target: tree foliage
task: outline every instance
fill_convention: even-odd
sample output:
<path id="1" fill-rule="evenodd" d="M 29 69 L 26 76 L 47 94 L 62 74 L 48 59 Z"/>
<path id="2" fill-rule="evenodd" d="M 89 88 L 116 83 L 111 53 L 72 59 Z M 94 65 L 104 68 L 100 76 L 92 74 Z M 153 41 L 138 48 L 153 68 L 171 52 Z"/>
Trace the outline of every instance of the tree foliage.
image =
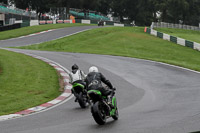
<path id="1" fill-rule="evenodd" d="M 0 3 L 7 4 L 7 0 L 0 0 Z"/>
<path id="2" fill-rule="evenodd" d="M 121 18 L 128 17 L 128 18 L 130 22 L 134 20 L 136 21 L 136 24 L 141 25 L 148 25 L 153 21 L 161 21 L 165 22 L 178 23 L 182 22 L 184 24 L 194 25 L 198 25 L 200 21 L 200 0 L 112 0 L 113 2 L 112 7 L 111 5 L 113 12 L 114 10 L 114 16 L 118 16 Z M 160 15 L 159 19 L 157 14 L 161 14 Z"/>
<path id="3" fill-rule="evenodd" d="M 120 19 L 120 21 L 124 22 L 130 22 L 135 21 L 137 25 L 149 25 L 153 21 L 159 21 L 176 23 L 183 22 L 184 24 L 197 25 L 200 21 L 200 0 L 72 0 L 18 0 L 12 0 L 18 8 L 27 9 L 25 8 L 30 8 L 37 11 L 37 13 L 42 13 L 50 11 L 50 7 L 67 7 L 67 11 L 70 8 L 88 9 L 100 12 L 104 14 L 113 14 L 113 16 L 121 18 Z M 7 2 L 4 0 L 0 0 L 0 2 Z M 160 14 L 160 17 L 158 17 L 158 14 Z"/>

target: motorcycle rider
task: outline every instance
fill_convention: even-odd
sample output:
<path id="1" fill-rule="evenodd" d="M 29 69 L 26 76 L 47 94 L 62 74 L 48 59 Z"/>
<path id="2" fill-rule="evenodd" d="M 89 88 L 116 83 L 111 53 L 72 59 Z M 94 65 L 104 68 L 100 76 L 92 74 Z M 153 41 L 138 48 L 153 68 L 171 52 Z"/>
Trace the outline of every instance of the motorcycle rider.
<path id="1" fill-rule="evenodd" d="M 69 83 L 71 84 L 75 83 L 79 83 L 85 86 L 86 86 L 85 82 L 84 81 L 87 75 L 81 70 L 79 69 L 78 65 L 74 64 L 72 67 L 72 71 L 69 75 Z M 73 95 L 74 93 L 73 88 L 72 90 Z M 76 97 L 75 102 L 77 102 L 77 98 Z"/>
<path id="2" fill-rule="evenodd" d="M 86 78 L 85 80 L 86 82 L 86 86 L 88 91 L 92 89 L 94 90 L 98 90 L 103 94 L 101 95 L 108 97 L 106 96 L 110 95 L 112 89 L 113 92 L 115 89 L 109 80 L 106 79 L 103 74 L 99 72 L 97 67 L 93 66 L 89 68 L 89 73 Z M 103 87 L 102 82 L 107 85 L 110 89 L 105 89 L 107 88 Z"/>

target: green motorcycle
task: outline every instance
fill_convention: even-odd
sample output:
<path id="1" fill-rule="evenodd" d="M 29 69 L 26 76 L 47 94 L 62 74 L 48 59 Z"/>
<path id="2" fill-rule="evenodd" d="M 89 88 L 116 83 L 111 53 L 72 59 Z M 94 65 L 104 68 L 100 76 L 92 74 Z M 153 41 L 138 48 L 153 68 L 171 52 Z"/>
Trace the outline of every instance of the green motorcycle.
<path id="1" fill-rule="evenodd" d="M 102 125 L 104 125 L 105 124 L 107 119 L 111 117 L 115 120 L 118 120 L 118 111 L 116 97 L 114 96 L 115 92 L 113 90 L 111 93 L 108 97 L 107 99 L 107 97 L 102 95 L 102 93 L 98 90 L 89 90 L 88 93 L 89 97 L 92 101 L 91 112 L 93 116 L 93 117 L 97 124 Z"/>
<path id="2" fill-rule="evenodd" d="M 75 82 L 77 83 L 73 83 L 72 88 L 72 92 L 76 98 L 76 99 L 78 102 L 81 108 L 86 108 L 87 104 L 91 103 L 90 102 L 88 97 L 87 94 L 86 90 L 84 89 L 85 87 L 83 84 L 79 83 Z"/>

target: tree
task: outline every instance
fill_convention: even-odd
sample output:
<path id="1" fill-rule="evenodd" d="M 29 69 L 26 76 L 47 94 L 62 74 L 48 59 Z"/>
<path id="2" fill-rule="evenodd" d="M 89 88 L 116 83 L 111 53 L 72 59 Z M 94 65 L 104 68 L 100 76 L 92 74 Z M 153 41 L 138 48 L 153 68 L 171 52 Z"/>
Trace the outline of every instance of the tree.
<path id="1" fill-rule="evenodd" d="M 175 23 L 179 23 L 179 20 L 184 20 L 185 17 L 187 12 L 189 11 L 189 5 L 187 1 L 185 0 L 169 0 L 168 7 L 168 12 L 169 18 L 168 18 L 170 22 Z"/>
<path id="2" fill-rule="evenodd" d="M 0 0 L 0 3 L 7 4 L 7 0 Z"/>
<path id="3" fill-rule="evenodd" d="M 198 0 L 186 0 L 188 3 L 189 7 L 188 11 L 187 11 L 184 19 L 184 23 L 190 25 L 194 25 L 198 26 L 200 21 L 200 14 L 199 16 L 200 12 L 200 1 Z"/>
<path id="4" fill-rule="evenodd" d="M 49 4 L 50 6 L 50 1 L 48 0 L 32 0 L 29 7 L 30 7 L 34 10 L 36 10 L 36 12 L 39 16 L 40 19 L 41 15 L 42 14 L 50 11 L 50 7 Z"/>
<path id="5" fill-rule="evenodd" d="M 130 22 L 135 21 L 137 25 L 150 25 L 152 21 L 157 21 L 157 15 L 158 11 L 161 14 L 160 19 L 160 21 L 167 22 L 175 23 L 179 23 L 179 20 L 182 20 L 184 24 L 194 25 L 198 25 L 198 24 L 200 20 L 200 0 L 72 0 L 17 0 L 10 0 L 13 1 L 18 8 L 24 9 L 28 8 L 34 10 L 40 15 L 43 13 L 50 11 L 50 7 L 56 7 L 60 9 L 60 13 L 61 15 L 61 10 L 65 12 L 64 14 L 68 14 L 69 12 L 69 8 L 74 8 L 90 10 L 96 11 L 100 12 L 104 14 L 112 13 L 114 17 L 119 17 L 121 22 Z M 1 1 L 5 3 L 6 0 L 0 0 L 1 3 Z"/>
<path id="6" fill-rule="evenodd" d="M 101 0 L 97 1 L 96 5 L 97 3 L 97 5 L 95 9 L 97 11 L 102 13 L 106 15 L 109 13 L 110 13 L 111 6 L 110 8 L 112 1 L 113 0 Z"/>
<path id="7" fill-rule="evenodd" d="M 133 21 L 133 20 L 135 21 L 137 25 L 150 25 L 152 21 L 156 18 L 155 13 L 156 15 L 156 10 L 154 8 L 154 3 L 152 1 L 154 0 L 122 0 L 124 1 L 118 0 L 113 0 L 112 11 L 113 11 L 115 16 L 119 16 L 120 17 L 120 21 L 124 22 L 124 18 L 127 18 L 129 23 Z"/>
<path id="8" fill-rule="evenodd" d="M 50 4 L 54 1 L 52 0 L 13 0 L 14 3 L 16 7 L 22 9 L 26 9 L 28 8 L 30 10 L 36 10 L 36 12 L 39 16 L 40 19 L 41 14 L 49 11 L 50 9 Z"/>
<path id="9" fill-rule="evenodd" d="M 165 22 L 167 22 L 168 18 L 168 0 L 156 0 L 156 1 L 155 5 L 157 12 L 161 13 L 160 20 L 160 21 Z"/>
<path id="10" fill-rule="evenodd" d="M 13 0 L 14 3 L 17 8 L 24 9 L 28 8 L 30 5 L 30 0 Z"/>
<path id="11" fill-rule="evenodd" d="M 114 16 L 117 17 L 119 17 L 121 22 L 122 22 L 125 20 L 122 18 L 126 17 L 126 2 L 129 0 L 112 0 L 111 4 L 111 8 Z"/>

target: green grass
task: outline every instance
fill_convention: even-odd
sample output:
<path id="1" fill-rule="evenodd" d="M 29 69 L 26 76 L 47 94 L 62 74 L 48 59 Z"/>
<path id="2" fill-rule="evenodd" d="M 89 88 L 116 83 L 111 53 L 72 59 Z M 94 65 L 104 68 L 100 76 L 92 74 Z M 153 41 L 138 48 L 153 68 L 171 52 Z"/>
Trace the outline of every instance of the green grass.
<path id="1" fill-rule="evenodd" d="M 64 28 L 67 27 L 82 26 L 89 25 L 87 24 L 80 24 L 77 23 L 73 24 L 50 24 L 44 25 L 34 26 L 21 28 L 13 30 L 11 30 L 0 32 L 0 40 L 11 39 L 9 38 L 14 38 L 22 36 L 31 34 L 47 30 L 52 29 Z"/>
<path id="2" fill-rule="evenodd" d="M 135 27 L 137 28 L 129 27 L 109 27 L 105 28 L 95 29 L 87 31 L 68 37 L 36 45 L 26 46 L 20 48 L 27 49 L 57 51 L 74 52 L 83 53 L 104 54 L 108 55 L 125 56 L 145 59 L 163 62 L 196 70 L 200 72 L 200 65 L 199 67 L 200 62 L 199 57 L 200 59 L 200 52 L 187 47 L 184 47 L 161 39 L 150 35 L 145 33 L 143 27 Z"/>
<path id="3" fill-rule="evenodd" d="M 200 43 L 200 31 L 188 30 L 181 29 L 165 28 L 156 28 L 157 31 L 168 34 L 174 36 L 182 38 L 187 40 L 196 42 Z"/>
<path id="4" fill-rule="evenodd" d="M 12 52 L 5 51 L 0 49 L 0 115 L 3 115 L 13 113 L 32 107 L 36 106 L 51 100 L 55 98 L 60 95 L 59 89 L 59 85 L 58 76 L 56 70 L 52 67 L 42 61 L 33 58 L 25 55 Z"/>

